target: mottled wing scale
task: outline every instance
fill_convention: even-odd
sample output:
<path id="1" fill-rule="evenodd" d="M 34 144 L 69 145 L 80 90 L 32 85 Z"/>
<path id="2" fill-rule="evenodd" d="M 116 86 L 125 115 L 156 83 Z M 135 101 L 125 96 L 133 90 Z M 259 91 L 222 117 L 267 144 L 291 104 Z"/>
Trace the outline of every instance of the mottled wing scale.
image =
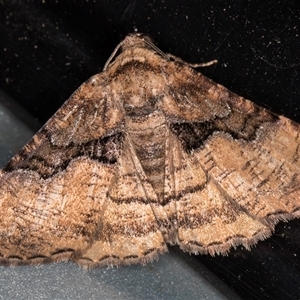
<path id="1" fill-rule="evenodd" d="M 0 225 L 0 251 L 3 262 L 12 264 L 41 262 L 46 261 L 66 259 L 79 256 L 87 249 L 99 233 L 99 217 L 103 212 L 103 207 L 107 198 L 107 192 L 116 173 L 115 161 L 119 155 L 120 148 L 122 141 L 122 133 L 104 136 L 109 130 L 121 121 L 113 104 L 105 103 L 105 87 L 101 91 L 93 89 L 93 80 L 80 87 L 69 100 L 32 139 L 1 171 L 0 184 L 0 216 L 1 220 Z M 98 96 L 102 101 L 102 107 L 97 111 L 98 115 L 94 113 L 93 108 L 98 102 L 94 103 Z M 105 114 L 100 110 L 106 108 Z M 101 85 L 101 76 L 98 83 Z"/>
<path id="2" fill-rule="evenodd" d="M 101 226 L 101 231 L 91 247 L 78 261 L 79 265 L 88 266 L 117 265 L 123 264 L 140 263 L 144 264 L 156 257 L 159 253 L 163 253 L 167 251 L 167 247 L 153 211 L 151 207 L 151 203 L 154 199 L 155 195 L 151 186 L 144 177 L 143 170 L 128 139 L 126 139 L 123 145 L 123 150 L 118 162 L 118 172 L 111 184 L 108 192 L 106 202 L 103 208 L 103 214 L 99 219 Z"/>
<path id="3" fill-rule="evenodd" d="M 188 172 L 184 175 L 185 181 L 178 173 L 178 191 L 184 191 L 189 173 L 191 180 L 197 178 L 198 182 L 190 185 L 198 188 L 189 193 L 185 193 L 177 202 L 178 225 L 179 229 L 178 239 L 181 248 L 192 253 L 225 253 L 233 246 L 241 244 L 248 248 L 258 241 L 270 236 L 275 224 L 280 220 L 288 220 L 299 216 L 300 201 L 299 180 L 299 125 L 283 117 L 279 117 L 230 92 L 222 86 L 218 85 L 187 67 L 182 67 L 181 73 L 169 70 L 176 77 L 170 87 L 173 91 L 173 99 L 168 99 L 165 113 L 170 112 L 169 107 L 175 107 L 178 101 L 183 108 L 180 112 L 174 111 L 173 116 L 169 118 L 171 130 L 180 141 L 182 148 L 181 153 L 185 154 L 185 163 L 180 163 L 181 168 L 187 168 Z M 186 90 L 187 96 L 174 92 Z M 185 74 L 181 81 L 178 74 Z M 186 116 L 180 120 L 182 115 Z"/>
<path id="4" fill-rule="evenodd" d="M 0 263 L 7 264 L 38 263 L 50 261 L 72 260 L 83 266 L 89 267 L 138 263 L 146 263 L 167 251 L 167 244 L 177 244 L 185 251 L 193 253 L 226 254 L 230 248 L 241 244 L 248 248 L 253 244 L 269 236 L 278 221 L 299 217 L 300 202 L 299 187 L 299 125 L 283 117 L 277 116 L 232 93 L 198 73 L 181 60 L 172 61 L 153 46 L 147 37 L 137 34 L 130 35 L 120 44 L 122 51 L 114 60 L 106 65 L 105 71 L 93 77 L 81 86 L 62 107 L 19 153 L 0 172 Z"/>

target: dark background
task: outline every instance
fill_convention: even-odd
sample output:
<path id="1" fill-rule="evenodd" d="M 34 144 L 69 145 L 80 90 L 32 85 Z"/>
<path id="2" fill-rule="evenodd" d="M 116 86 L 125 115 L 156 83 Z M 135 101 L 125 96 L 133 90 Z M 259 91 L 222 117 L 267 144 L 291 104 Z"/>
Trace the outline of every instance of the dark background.
<path id="1" fill-rule="evenodd" d="M 219 64 L 199 70 L 210 78 L 262 106 L 300 122 L 299 98 L 300 88 L 299 70 L 300 56 L 300 1 L 266 1 L 176 0 L 154 1 L 135 0 L 109 1 L 28 1 L 0 0 L 0 88 L 24 107 L 38 120 L 43 124 L 52 115 L 80 84 L 94 74 L 101 71 L 104 64 L 116 45 L 129 33 L 136 31 L 150 34 L 162 51 L 171 53 L 189 62 L 204 62 L 217 59 Z M 299 221 L 278 224 L 275 234 L 272 238 L 258 244 L 251 252 L 241 249 L 233 250 L 228 257 L 215 257 L 201 256 L 197 257 L 244 299 L 300 299 L 300 260 Z M 196 261 L 187 259 L 189 263 L 197 267 Z"/>

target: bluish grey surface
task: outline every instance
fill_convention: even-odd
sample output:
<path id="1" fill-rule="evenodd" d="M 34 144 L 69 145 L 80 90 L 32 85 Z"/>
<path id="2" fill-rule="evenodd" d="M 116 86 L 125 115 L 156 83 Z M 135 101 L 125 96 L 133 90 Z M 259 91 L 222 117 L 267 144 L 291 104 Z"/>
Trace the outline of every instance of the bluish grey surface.
<path id="1" fill-rule="evenodd" d="M 0 89 L 0 166 L 6 163 L 14 154 L 18 152 L 23 145 L 28 141 L 39 128 L 40 126 L 33 118 L 16 103 L 3 92 Z"/>
<path id="2" fill-rule="evenodd" d="M 0 267 L 0 299 L 240 299 L 237 295 L 205 267 L 197 263 L 197 269 L 191 268 L 182 257 L 172 252 L 160 257 L 158 261 L 143 267 L 139 265 L 109 269 L 105 268 L 89 270 L 84 270 L 72 263 L 64 263 L 35 266 L 9 267 Z M 31 129 L 37 125 L 26 113 L 4 94 L 0 92 L 0 166 L 4 165 L 6 161 L 24 145 L 34 133 Z"/>
<path id="3" fill-rule="evenodd" d="M 142 299 L 237 299 L 235 295 L 230 291 L 223 289 L 223 291 L 217 290 L 202 278 L 175 255 L 168 254 L 163 256 L 157 261 L 144 267 L 137 265 L 126 267 L 107 269 L 107 268 L 88 270 L 83 270 L 76 265 L 71 263 L 62 263 L 37 266 L 5 267 L 0 267 L 0 299 Z M 217 281 L 214 284 L 223 284 Z M 204 273 L 207 273 L 204 267 Z"/>

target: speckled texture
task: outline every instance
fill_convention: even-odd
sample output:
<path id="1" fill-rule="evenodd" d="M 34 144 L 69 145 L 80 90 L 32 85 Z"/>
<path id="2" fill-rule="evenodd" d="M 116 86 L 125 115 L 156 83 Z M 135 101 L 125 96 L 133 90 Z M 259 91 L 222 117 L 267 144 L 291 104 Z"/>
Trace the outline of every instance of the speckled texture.
<path id="1" fill-rule="evenodd" d="M 89 267 L 149 262 L 167 250 L 167 244 L 177 244 L 185 251 L 195 253 L 226 254 L 231 247 L 241 244 L 248 248 L 259 240 L 268 237 L 278 221 L 298 217 L 300 208 L 299 189 L 299 125 L 285 118 L 277 116 L 236 95 L 205 77 L 180 60 L 173 60 L 157 51 L 148 38 L 138 33 L 127 37 L 120 45 L 122 49 L 121 53 L 105 67 L 105 71 L 94 76 L 81 86 L 62 107 L 32 139 L 0 172 L 0 243 L 1 263 L 9 264 L 38 263 L 71 259 L 81 265 Z"/>

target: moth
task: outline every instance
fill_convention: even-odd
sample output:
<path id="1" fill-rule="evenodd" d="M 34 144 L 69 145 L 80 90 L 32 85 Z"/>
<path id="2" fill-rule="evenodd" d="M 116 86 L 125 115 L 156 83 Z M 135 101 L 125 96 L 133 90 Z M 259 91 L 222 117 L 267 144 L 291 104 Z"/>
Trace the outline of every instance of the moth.
<path id="1" fill-rule="evenodd" d="M 173 56 L 161 52 L 146 35 L 136 33 L 128 35 L 116 48 L 102 72 L 92 77 L 80 86 L 56 113 L 0 172 L 0 263 L 9 265 L 32 264 L 54 261 L 71 260 L 85 267 L 97 267 L 111 265 L 145 264 L 168 250 L 167 246 L 176 244 L 184 251 L 196 254 L 227 254 L 231 247 L 242 245 L 248 249 L 258 241 L 270 236 L 276 223 L 299 217 L 300 213 L 300 159 L 299 125 L 284 117 L 276 115 L 235 94 L 196 71 L 193 66 Z"/>

